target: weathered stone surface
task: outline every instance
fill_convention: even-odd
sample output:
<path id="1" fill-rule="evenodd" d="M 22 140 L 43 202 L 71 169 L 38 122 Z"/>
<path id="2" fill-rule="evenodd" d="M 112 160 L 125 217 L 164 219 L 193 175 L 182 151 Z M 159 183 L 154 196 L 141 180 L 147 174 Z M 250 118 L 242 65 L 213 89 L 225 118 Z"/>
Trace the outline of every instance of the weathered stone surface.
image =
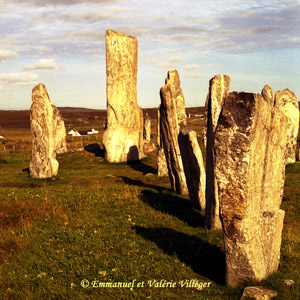
<path id="1" fill-rule="evenodd" d="M 55 124 L 54 115 L 57 115 L 57 111 L 53 110 L 54 106 L 50 100 L 45 86 L 42 83 L 32 89 L 32 103 L 30 111 L 30 119 L 32 143 L 32 159 L 30 163 L 30 176 L 34 178 L 50 178 L 57 175 L 59 164 L 56 158 L 56 149 L 58 145 L 55 136 Z M 57 117 L 55 117 L 56 121 Z"/>
<path id="2" fill-rule="evenodd" d="M 54 104 L 53 106 L 52 104 L 53 114 L 54 129 L 55 149 L 57 154 L 67 152 L 66 135 L 66 131 L 64 122 L 59 111 Z"/>
<path id="3" fill-rule="evenodd" d="M 286 286 L 291 286 L 295 284 L 295 281 L 291 279 L 286 279 L 285 278 L 284 283 Z"/>
<path id="4" fill-rule="evenodd" d="M 165 155 L 163 147 L 162 137 L 162 133 L 160 129 L 160 106 L 159 104 L 158 110 L 158 114 L 157 133 L 158 133 L 157 138 L 158 149 L 157 152 L 157 168 L 158 176 L 160 177 L 167 176 L 168 174 L 168 169 Z"/>
<path id="5" fill-rule="evenodd" d="M 144 121 L 144 135 L 143 137 L 145 141 L 150 142 L 151 134 L 151 117 L 150 119 L 147 115 Z"/>
<path id="6" fill-rule="evenodd" d="M 162 147 L 158 149 L 157 154 L 157 165 L 158 175 L 159 177 L 168 176 L 168 169 L 165 155 L 164 150 Z"/>
<path id="7" fill-rule="evenodd" d="M 205 169 L 203 161 L 202 153 L 197 140 L 197 136 L 196 132 L 188 129 L 182 129 L 179 134 L 178 141 L 182 159 L 186 180 L 187 185 L 189 193 L 189 197 L 194 206 L 203 210 L 205 209 Z"/>
<path id="8" fill-rule="evenodd" d="M 229 286 L 236 286 L 246 280 L 262 280 L 278 269 L 280 254 L 281 236 L 283 225 L 284 211 L 279 208 L 282 200 L 285 174 L 286 152 L 288 126 L 289 120 L 267 94 L 265 89 L 264 97 L 258 94 L 246 93 L 231 93 L 227 95 L 219 119 L 217 128 L 214 134 L 214 171 L 219 194 L 220 211 L 224 234 L 224 239 L 226 258 L 226 281 Z"/>
<path id="9" fill-rule="evenodd" d="M 296 152 L 295 154 L 297 144 L 297 140 L 299 124 L 299 111 L 298 100 L 295 94 L 288 89 L 279 91 L 275 93 L 275 104 L 287 117 L 289 121 L 288 136 L 288 140 L 287 147 L 286 151 L 287 163 L 295 163 L 296 159 Z"/>
<path id="10" fill-rule="evenodd" d="M 215 132 L 218 122 L 219 116 L 223 107 L 225 98 L 229 91 L 230 85 L 230 77 L 226 75 L 216 75 L 210 80 L 209 85 L 209 89 L 206 101 L 205 112 L 206 119 L 207 123 L 206 142 L 206 203 L 205 222 L 207 227 L 213 229 L 221 229 L 222 227 L 219 215 L 219 209 L 218 188 L 216 183 L 214 161 L 214 152 L 213 152 L 215 140 Z"/>
<path id="11" fill-rule="evenodd" d="M 246 297 L 251 297 L 256 299 L 257 300 L 270 300 L 274 297 L 277 296 L 277 292 L 271 290 L 260 286 L 255 286 L 251 287 L 246 287 L 243 292 L 243 294 L 241 300 L 248 298 Z"/>
<path id="12" fill-rule="evenodd" d="M 179 194 L 186 194 L 188 193 L 184 171 L 179 147 L 178 142 L 178 137 L 180 129 L 185 127 L 186 115 L 182 113 L 183 109 L 184 98 L 180 86 L 180 82 L 178 73 L 175 69 L 174 71 L 168 71 L 168 75 L 165 81 L 165 85 L 161 88 L 160 93 L 161 102 L 160 109 L 160 127 L 162 139 L 162 142 L 167 163 L 169 176 L 172 190 Z"/>
<path id="13" fill-rule="evenodd" d="M 143 114 L 142 110 L 137 103 L 137 58 L 138 46 L 137 39 L 131 36 L 116 32 L 112 30 L 107 30 L 106 35 L 106 63 L 107 85 L 107 128 L 103 135 L 103 142 L 105 149 L 105 158 L 110 162 L 120 162 L 137 160 L 143 157 Z"/>

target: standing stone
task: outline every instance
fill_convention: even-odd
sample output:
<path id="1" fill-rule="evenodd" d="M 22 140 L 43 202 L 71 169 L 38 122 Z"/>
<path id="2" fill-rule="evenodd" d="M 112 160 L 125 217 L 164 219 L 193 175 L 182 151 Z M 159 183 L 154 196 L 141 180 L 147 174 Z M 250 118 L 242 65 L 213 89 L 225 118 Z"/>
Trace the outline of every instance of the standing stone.
<path id="1" fill-rule="evenodd" d="M 174 71 L 169 71 L 166 80 L 165 85 L 161 88 L 160 93 L 161 102 L 160 109 L 160 127 L 162 139 L 162 142 L 167 163 L 169 176 L 172 190 L 179 194 L 187 194 L 188 192 L 186 182 L 178 141 L 179 130 L 184 128 L 186 124 L 185 103 L 183 94 L 180 87 L 180 81 L 178 73 L 175 69 Z"/>
<path id="2" fill-rule="evenodd" d="M 223 230 L 226 259 L 226 281 L 228 285 L 235 287 L 244 281 L 251 280 L 261 280 L 277 270 L 279 264 L 282 228 L 283 228 L 284 211 L 280 209 L 283 193 L 285 173 L 287 134 L 289 121 L 282 111 L 279 104 L 274 105 L 271 94 L 264 88 L 262 95 L 249 93 L 231 93 L 227 95 L 219 119 L 217 128 L 214 134 L 214 168 L 217 184 Z"/>
<path id="3" fill-rule="evenodd" d="M 211 229 L 221 229 L 222 227 L 219 215 L 219 207 L 218 190 L 215 177 L 214 154 L 213 150 L 215 141 L 215 132 L 218 122 L 219 116 L 223 107 L 225 98 L 229 91 L 230 85 L 230 77 L 226 75 L 216 75 L 210 80 L 209 85 L 209 89 L 206 102 L 205 114 L 207 122 L 206 143 L 206 203 L 205 222 L 207 227 Z"/>
<path id="4" fill-rule="evenodd" d="M 137 103 L 137 59 L 138 43 L 136 38 L 125 34 L 116 32 L 112 30 L 107 30 L 106 35 L 106 63 L 107 85 L 107 128 L 104 132 L 103 137 L 103 142 L 105 149 L 105 158 L 110 162 L 121 162 L 138 160 L 143 157 L 143 114 L 142 110 Z"/>
<path id="5" fill-rule="evenodd" d="M 32 159 L 30 163 L 30 176 L 34 178 L 50 178 L 57 175 L 59 164 L 56 158 L 56 148 L 57 146 L 55 138 L 55 127 L 54 116 L 57 112 L 53 110 L 54 106 L 50 100 L 45 86 L 42 83 L 32 89 L 32 103 L 30 111 L 30 119 L 32 143 Z"/>
<path id="6" fill-rule="evenodd" d="M 53 114 L 54 129 L 55 149 L 56 153 L 58 154 L 62 153 L 67 152 L 66 135 L 66 131 L 64 122 L 59 111 L 54 104 L 52 104 Z"/>
<path id="7" fill-rule="evenodd" d="M 279 108 L 287 117 L 289 121 L 288 132 L 288 140 L 286 152 L 287 163 L 295 163 L 296 159 L 296 153 L 297 140 L 299 125 L 299 111 L 298 100 L 295 94 L 288 89 L 279 91 L 275 93 L 275 105 L 279 107 Z"/>
<path id="8" fill-rule="evenodd" d="M 159 105 L 158 109 L 158 113 L 157 132 L 158 133 L 157 140 L 158 147 L 157 154 L 157 169 L 158 175 L 159 177 L 168 176 L 168 169 L 165 155 L 163 147 L 162 137 L 162 133 L 160 129 L 160 105 Z"/>
<path id="9" fill-rule="evenodd" d="M 197 136 L 196 132 L 188 129 L 184 129 L 180 131 L 178 139 L 184 170 L 186 178 L 186 181 L 189 193 L 189 197 L 193 205 L 201 210 L 205 210 L 205 170 L 203 160 L 202 153 L 197 140 Z"/>
<path id="10" fill-rule="evenodd" d="M 143 137 L 145 141 L 150 142 L 151 136 L 151 118 L 147 117 L 149 116 L 147 115 L 144 121 L 144 135 Z"/>
<path id="11" fill-rule="evenodd" d="M 164 150 L 162 147 L 157 150 L 157 163 L 158 177 L 168 176 L 168 169 L 165 155 Z"/>

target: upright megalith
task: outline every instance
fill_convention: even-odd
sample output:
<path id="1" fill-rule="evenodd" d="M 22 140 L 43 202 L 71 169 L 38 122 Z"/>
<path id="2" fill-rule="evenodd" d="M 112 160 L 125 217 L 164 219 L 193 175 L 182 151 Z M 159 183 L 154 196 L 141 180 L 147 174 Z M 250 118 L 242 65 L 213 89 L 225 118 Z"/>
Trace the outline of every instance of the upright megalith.
<path id="1" fill-rule="evenodd" d="M 189 129 L 184 129 L 179 132 L 178 141 L 182 159 L 190 200 L 194 206 L 202 210 L 206 209 L 205 208 L 205 169 L 203 161 L 202 153 L 198 143 L 197 136 L 196 132 Z"/>
<path id="2" fill-rule="evenodd" d="M 299 125 L 299 111 L 298 100 L 295 94 L 288 89 L 279 91 L 275 93 L 275 104 L 287 117 L 289 121 L 288 124 L 288 141 L 287 145 L 286 152 L 287 163 L 295 163 L 296 159 L 296 152 L 297 140 Z"/>
<path id="3" fill-rule="evenodd" d="M 143 157 L 143 114 L 142 110 L 137 103 L 137 75 L 138 45 L 137 38 L 111 30 L 107 30 L 106 35 L 106 63 L 107 85 L 107 128 L 104 132 L 103 137 L 103 142 L 105 149 L 105 158 L 110 162 L 121 162 L 138 160 Z"/>
<path id="4" fill-rule="evenodd" d="M 150 142 L 151 136 L 151 119 L 148 115 L 147 113 L 146 116 L 144 120 L 144 130 L 143 137 L 146 142 Z"/>
<path id="5" fill-rule="evenodd" d="M 289 120 L 282 111 L 281 103 L 274 104 L 273 93 L 269 87 L 265 87 L 261 94 L 243 93 L 234 92 L 227 95 L 214 134 L 214 146 L 213 150 L 214 172 L 217 185 L 223 231 L 226 259 L 226 280 L 227 284 L 234 287 L 247 280 L 262 280 L 277 269 L 279 264 L 282 228 L 283 228 L 284 211 L 280 209 L 282 199 L 285 174 L 286 154 L 286 147 L 288 140 Z"/>
<path id="6" fill-rule="evenodd" d="M 185 103 L 184 97 L 180 85 L 179 73 L 175 70 L 173 71 L 169 71 L 164 85 L 160 91 L 161 104 L 160 107 L 160 127 L 163 146 L 168 168 L 168 172 L 171 184 L 172 190 L 179 194 L 187 194 L 188 192 L 186 182 L 178 141 L 179 130 L 184 128 L 186 124 Z"/>
<path id="7" fill-rule="evenodd" d="M 42 83 L 32 89 L 32 103 L 30 111 L 30 119 L 32 143 L 32 159 L 30 163 L 30 176 L 34 178 L 50 178 L 57 175 L 59 164 L 56 158 L 56 153 L 57 149 L 62 149 L 61 147 L 63 143 L 63 131 L 65 135 L 64 125 L 60 122 L 63 122 L 57 109 L 49 98 L 46 88 Z"/>
<path id="8" fill-rule="evenodd" d="M 205 136 L 206 140 L 206 205 L 205 222 L 207 227 L 211 229 L 221 229 L 222 226 L 219 215 L 219 209 L 218 188 L 216 182 L 215 174 L 214 157 L 215 131 L 217 127 L 219 116 L 223 107 L 226 95 L 228 94 L 230 86 L 230 77 L 227 75 L 216 75 L 210 80 L 209 85 L 209 89 L 206 101 L 205 113 L 207 124 L 206 128 L 207 128 Z"/>
<path id="9" fill-rule="evenodd" d="M 66 134 L 66 130 L 64 122 L 59 111 L 55 105 L 53 104 L 52 103 L 53 114 L 54 130 L 55 150 L 57 154 L 67 152 Z"/>
<path id="10" fill-rule="evenodd" d="M 160 129 L 160 105 L 159 105 L 157 113 L 157 137 L 158 150 L 157 151 L 157 168 L 158 176 L 160 177 L 167 176 L 168 174 L 168 170 L 165 153 L 164 153 L 162 137 L 162 133 Z"/>

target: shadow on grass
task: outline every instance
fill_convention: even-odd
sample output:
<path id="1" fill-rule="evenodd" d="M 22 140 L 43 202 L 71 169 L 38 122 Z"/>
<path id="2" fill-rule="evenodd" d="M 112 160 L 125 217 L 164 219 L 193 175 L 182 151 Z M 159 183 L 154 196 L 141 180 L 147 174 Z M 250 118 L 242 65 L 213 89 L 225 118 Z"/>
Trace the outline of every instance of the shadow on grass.
<path id="1" fill-rule="evenodd" d="M 148 228 L 137 226 L 132 227 L 134 228 L 135 232 L 144 238 L 153 242 L 167 254 L 170 255 L 176 255 L 180 261 L 190 266 L 194 272 L 211 280 L 218 284 L 225 284 L 225 253 L 218 248 L 198 238 L 167 228 Z"/>
<path id="2" fill-rule="evenodd" d="M 190 201 L 186 199 L 183 199 L 175 195 L 170 194 L 156 193 L 152 191 L 148 190 L 142 190 L 142 201 L 158 211 L 166 213 L 174 216 L 186 223 L 192 227 L 205 227 L 205 220 L 203 216 L 198 212 L 194 208 Z"/>
<path id="3" fill-rule="evenodd" d="M 100 145 L 96 143 L 92 143 L 94 144 L 91 144 L 84 146 L 84 150 L 90 153 L 96 154 L 94 155 L 97 157 L 104 157 L 104 149 L 101 149 Z"/>
<path id="4" fill-rule="evenodd" d="M 154 168 L 143 163 L 142 161 L 138 160 L 136 161 L 131 161 L 127 162 L 128 166 L 129 164 L 131 168 L 135 170 L 143 173 L 143 175 L 150 173 L 157 174 L 157 169 Z"/>
<path id="5" fill-rule="evenodd" d="M 125 183 L 130 185 L 139 186 L 147 188 L 151 188 L 157 190 L 159 192 L 163 192 L 161 191 L 167 190 L 167 188 L 155 185 L 148 184 L 143 182 L 140 180 L 131 179 L 127 177 L 123 176 L 118 176 L 118 178 L 122 179 Z"/>
<path id="6" fill-rule="evenodd" d="M 159 186 L 145 183 L 139 180 L 130 179 L 130 178 L 122 176 L 118 176 L 127 184 L 148 188 L 143 190 L 142 191 L 141 200 L 148 205 L 157 210 L 161 212 L 169 214 L 174 216 L 186 223 L 192 227 L 205 227 L 205 219 L 193 206 L 189 200 L 185 199 L 179 197 L 174 194 L 169 194 L 170 190 L 164 187 Z M 152 191 L 147 189 L 153 189 L 157 191 L 157 192 Z"/>

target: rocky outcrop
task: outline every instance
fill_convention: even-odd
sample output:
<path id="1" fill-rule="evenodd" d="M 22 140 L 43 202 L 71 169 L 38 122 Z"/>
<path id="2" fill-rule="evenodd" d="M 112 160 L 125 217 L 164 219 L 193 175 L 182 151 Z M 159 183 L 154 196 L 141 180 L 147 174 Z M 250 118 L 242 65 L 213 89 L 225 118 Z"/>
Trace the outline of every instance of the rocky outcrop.
<path id="1" fill-rule="evenodd" d="M 185 103 L 183 94 L 180 87 L 180 81 L 178 73 L 175 69 L 174 71 L 169 71 L 164 85 L 160 91 L 161 104 L 160 107 L 160 129 L 162 138 L 162 142 L 167 163 L 169 176 L 172 190 L 179 194 L 187 194 L 188 192 L 186 182 L 178 141 L 179 130 L 184 128 L 186 124 Z"/>
<path id="2" fill-rule="evenodd" d="M 295 94 L 288 89 L 279 91 L 275 93 L 275 104 L 287 117 L 289 121 L 288 132 L 288 141 L 287 145 L 286 154 L 287 163 L 295 163 L 296 159 L 296 152 L 297 140 L 299 125 L 299 111 L 298 100 Z"/>
<path id="3" fill-rule="evenodd" d="M 282 228 L 283 228 L 284 211 L 279 208 L 282 200 L 285 174 L 286 154 L 286 147 L 288 139 L 289 120 L 282 111 L 280 102 L 274 103 L 270 87 L 265 87 L 261 94 L 243 93 L 229 93 L 226 97 L 214 136 L 214 148 L 213 152 L 214 170 L 218 191 L 226 257 L 226 280 L 227 284 L 234 287 L 247 280 L 261 280 L 277 270 L 279 264 Z"/>
<path id="4" fill-rule="evenodd" d="M 106 63 L 107 85 L 107 128 L 104 132 L 103 137 L 103 142 L 105 149 L 105 158 L 110 162 L 121 162 L 137 160 L 143 157 L 143 114 L 142 110 L 137 103 L 137 61 L 138 43 L 136 38 L 125 34 L 116 32 L 112 30 L 107 30 L 106 35 Z"/>
<path id="5" fill-rule="evenodd" d="M 205 208 L 205 170 L 203 160 L 202 153 L 197 140 L 197 136 L 196 132 L 188 129 L 182 129 L 179 134 L 178 141 L 182 159 L 190 200 L 194 206 L 202 210 L 206 209 Z"/>
<path id="6" fill-rule="evenodd" d="M 229 91 L 230 85 L 230 77 L 226 75 L 217 75 L 211 79 L 209 83 L 209 89 L 206 101 L 205 112 L 206 119 L 207 123 L 207 130 L 205 134 L 206 142 L 206 205 L 205 222 L 207 227 L 211 229 L 221 229 L 222 226 L 219 215 L 219 207 L 218 190 L 215 177 L 214 154 L 213 150 L 215 141 L 215 132 L 218 122 L 221 111 L 224 104 L 225 98 Z"/>
<path id="7" fill-rule="evenodd" d="M 30 119 L 32 143 L 32 159 L 30 163 L 30 176 L 34 178 L 50 178 L 57 175 L 59 164 L 56 158 L 56 149 L 61 149 L 61 131 L 58 139 L 56 134 L 58 120 L 59 114 L 57 110 L 50 100 L 46 88 L 42 83 L 32 89 L 32 103 L 30 111 Z M 58 126 L 62 128 L 62 124 Z"/>

